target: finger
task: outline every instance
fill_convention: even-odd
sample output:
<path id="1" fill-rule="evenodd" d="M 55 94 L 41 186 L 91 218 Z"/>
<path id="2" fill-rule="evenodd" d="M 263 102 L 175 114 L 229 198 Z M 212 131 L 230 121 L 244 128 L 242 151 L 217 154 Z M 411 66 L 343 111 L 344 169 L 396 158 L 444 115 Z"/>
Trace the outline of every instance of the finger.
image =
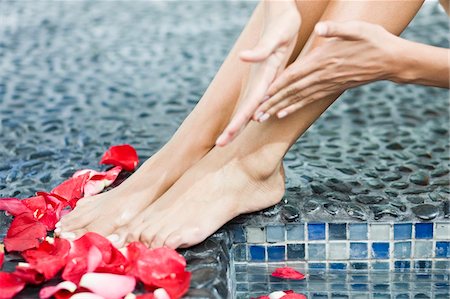
<path id="1" fill-rule="evenodd" d="M 240 53 L 240 57 L 242 61 L 249 62 L 260 62 L 268 58 L 282 43 L 279 37 L 272 31 L 269 32 L 264 34 L 264 35 L 259 41 L 255 47 L 251 50 L 245 50 Z"/>
<path id="2" fill-rule="evenodd" d="M 274 97 L 270 98 L 261 104 L 256 110 L 254 114 L 254 117 L 256 120 L 261 122 L 266 120 L 268 117 L 266 116 L 266 112 L 273 107 L 291 96 L 297 94 L 296 88 L 295 88 L 291 85 L 277 93 Z"/>
<path id="3" fill-rule="evenodd" d="M 351 40 L 356 40 L 363 39 L 365 36 L 364 32 L 366 31 L 366 24 L 364 22 L 356 21 L 341 22 L 327 21 L 317 23 L 314 30 L 317 35 L 324 37 L 337 37 L 346 39 Z"/>
<path id="4" fill-rule="evenodd" d="M 294 103 L 285 108 L 278 112 L 277 111 L 277 115 L 279 118 L 283 118 L 294 113 L 304 107 L 315 101 L 313 99 L 309 99 L 307 100 L 306 100 Z"/>
<path id="5" fill-rule="evenodd" d="M 268 114 L 272 116 L 272 115 L 276 115 L 278 117 L 277 113 L 282 110 L 297 102 L 301 100 L 297 95 L 296 95 L 285 98 L 283 101 L 279 102 L 268 110 L 265 112 Z"/>

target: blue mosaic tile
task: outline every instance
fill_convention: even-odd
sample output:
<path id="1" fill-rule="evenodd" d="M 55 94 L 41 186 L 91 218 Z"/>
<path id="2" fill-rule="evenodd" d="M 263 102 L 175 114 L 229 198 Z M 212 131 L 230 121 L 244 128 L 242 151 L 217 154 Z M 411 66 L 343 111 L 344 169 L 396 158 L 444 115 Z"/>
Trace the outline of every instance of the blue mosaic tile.
<path id="1" fill-rule="evenodd" d="M 231 227 L 231 231 L 234 244 L 235 243 L 245 243 L 246 241 L 246 235 L 245 231 L 243 227 L 239 225 L 235 225 Z"/>
<path id="2" fill-rule="evenodd" d="M 429 239 L 433 238 L 433 223 L 416 223 L 415 226 L 415 238 L 418 239 Z"/>
<path id="3" fill-rule="evenodd" d="M 397 258 L 401 259 L 404 258 L 410 258 L 411 256 L 411 242 L 396 242 L 394 245 L 394 257 Z"/>
<path id="4" fill-rule="evenodd" d="M 235 275 L 236 281 L 240 282 L 247 281 L 248 281 L 248 275 L 247 273 L 237 272 Z"/>
<path id="5" fill-rule="evenodd" d="M 302 224 L 290 224 L 286 225 L 286 236 L 288 241 L 295 241 L 300 240 L 298 241 L 303 241 L 305 236 L 304 233 L 304 225 Z"/>
<path id="6" fill-rule="evenodd" d="M 287 244 L 287 256 L 288 260 L 304 260 L 305 258 L 305 244 Z"/>
<path id="7" fill-rule="evenodd" d="M 364 262 L 352 262 L 350 266 L 352 268 L 350 269 L 357 270 L 367 270 L 368 268 L 368 263 Z"/>
<path id="8" fill-rule="evenodd" d="M 368 256 L 368 247 L 367 243 L 359 243 L 354 242 L 350 243 L 350 259 L 366 259 Z"/>
<path id="9" fill-rule="evenodd" d="M 450 258 L 450 242 L 446 241 L 439 241 L 441 242 L 436 242 L 436 252 L 435 250 L 436 257 Z"/>
<path id="10" fill-rule="evenodd" d="M 388 270 L 390 267 L 389 262 L 375 262 L 373 263 L 372 264 L 372 268 L 375 270 Z"/>
<path id="11" fill-rule="evenodd" d="M 284 226 L 278 225 L 271 225 L 266 227 L 266 236 L 267 242 L 271 243 L 272 242 L 280 242 L 284 241 L 284 238 L 285 230 Z"/>
<path id="12" fill-rule="evenodd" d="M 372 257 L 378 259 L 388 259 L 389 257 L 389 243 L 381 242 L 376 242 L 372 244 Z"/>
<path id="13" fill-rule="evenodd" d="M 330 270 L 346 270 L 347 268 L 347 264 L 345 263 L 330 263 L 329 266 Z"/>
<path id="14" fill-rule="evenodd" d="M 274 261 L 283 261 L 285 260 L 285 256 L 286 250 L 285 246 L 268 246 L 267 249 L 268 260 L 269 262 Z"/>
<path id="15" fill-rule="evenodd" d="M 401 223 L 397 224 L 394 224 L 394 240 L 402 240 L 411 239 L 412 233 L 412 224 L 410 223 Z"/>
<path id="16" fill-rule="evenodd" d="M 234 246 L 234 260 L 237 261 L 246 261 L 247 259 L 247 248 L 245 244 L 238 244 Z"/>
<path id="17" fill-rule="evenodd" d="M 310 269 L 326 269 L 326 263 L 310 263 L 308 264 L 309 268 Z"/>
<path id="18" fill-rule="evenodd" d="M 410 261 L 400 260 L 394 262 L 394 266 L 395 270 L 401 270 L 399 271 L 410 269 L 411 265 Z"/>
<path id="19" fill-rule="evenodd" d="M 432 267 L 432 261 L 428 260 L 419 260 L 414 262 L 414 268 L 417 270 L 430 270 Z"/>
<path id="20" fill-rule="evenodd" d="M 249 288 L 248 287 L 248 283 L 237 283 L 236 286 L 236 291 L 241 292 L 248 292 Z"/>
<path id="21" fill-rule="evenodd" d="M 331 240 L 346 240 L 347 238 L 347 234 L 346 230 L 347 226 L 344 222 L 344 224 L 338 224 L 330 223 L 328 226 L 328 239 Z"/>
<path id="22" fill-rule="evenodd" d="M 250 246 L 249 247 L 249 260 L 252 261 L 265 261 L 266 257 L 265 251 L 265 247 L 264 246 L 252 245 Z"/>
<path id="23" fill-rule="evenodd" d="M 368 291 L 368 284 L 351 284 L 351 289 L 355 291 Z"/>
<path id="24" fill-rule="evenodd" d="M 325 244 L 308 244 L 308 259 L 317 260 L 324 260 L 326 259 Z"/>
<path id="25" fill-rule="evenodd" d="M 325 240 L 325 223 L 309 223 L 308 226 L 308 239 L 311 240 Z"/>
<path id="26" fill-rule="evenodd" d="M 364 223 L 365 224 L 356 223 L 353 223 L 349 224 L 349 239 L 352 240 L 367 240 L 368 236 L 368 225 Z"/>
<path id="27" fill-rule="evenodd" d="M 445 260 L 441 261 L 434 261 L 434 269 L 443 269 L 447 270 L 450 269 L 450 261 L 448 260 Z"/>

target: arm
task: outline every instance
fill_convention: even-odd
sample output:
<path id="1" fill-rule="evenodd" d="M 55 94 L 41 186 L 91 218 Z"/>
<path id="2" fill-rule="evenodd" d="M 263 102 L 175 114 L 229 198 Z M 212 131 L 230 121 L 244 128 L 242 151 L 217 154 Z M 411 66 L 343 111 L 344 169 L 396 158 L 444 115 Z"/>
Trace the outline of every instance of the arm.
<path id="1" fill-rule="evenodd" d="M 448 88 L 450 87 L 450 66 L 449 62 L 450 50 L 448 49 L 431 46 L 397 38 L 395 49 L 399 60 L 393 71 L 390 79 L 395 82 L 400 83 L 409 83 L 434 86 Z"/>

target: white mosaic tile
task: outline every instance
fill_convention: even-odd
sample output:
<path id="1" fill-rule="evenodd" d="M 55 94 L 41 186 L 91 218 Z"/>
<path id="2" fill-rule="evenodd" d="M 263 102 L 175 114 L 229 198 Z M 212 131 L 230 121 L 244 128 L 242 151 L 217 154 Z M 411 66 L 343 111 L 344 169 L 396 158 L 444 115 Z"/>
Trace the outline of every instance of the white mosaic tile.
<path id="1" fill-rule="evenodd" d="M 266 239 L 265 235 L 265 231 L 264 228 L 258 227 L 246 227 L 247 241 L 249 243 L 264 243 Z"/>
<path id="2" fill-rule="evenodd" d="M 435 235 L 435 239 L 440 240 L 445 240 L 450 239 L 450 222 L 446 222 L 448 223 L 436 223 Z"/>
<path id="3" fill-rule="evenodd" d="M 331 260 L 335 260 L 348 259 L 348 253 L 347 244 L 345 243 L 330 243 L 328 247 L 328 258 Z"/>
<path id="4" fill-rule="evenodd" d="M 433 244 L 432 241 L 416 241 L 413 243 L 414 249 L 414 257 L 417 258 L 431 258 L 433 254 L 432 247 Z"/>
<path id="5" fill-rule="evenodd" d="M 369 239 L 372 240 L 386 240 L 386 241 L 390 240 L 390 225 L 388 224 L 371 224 L 369 230 Z"/>

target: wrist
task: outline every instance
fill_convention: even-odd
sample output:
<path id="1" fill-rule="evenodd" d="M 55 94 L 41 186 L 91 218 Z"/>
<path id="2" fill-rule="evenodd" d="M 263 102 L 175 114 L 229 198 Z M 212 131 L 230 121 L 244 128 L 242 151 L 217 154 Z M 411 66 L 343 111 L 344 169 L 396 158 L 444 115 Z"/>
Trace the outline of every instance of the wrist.
<path id="1" fill-rule="evenodd" d="M 415 57 L 411 55 L 411 47 L 413 47 L 410 42 L 392 34 L 391 49 L 389 56 L 387 70 L 388 70 L 387 79 L 396 83 L 404 84 L 413 82 L 415 79 L 415 73 L 414 65 Z"/>

